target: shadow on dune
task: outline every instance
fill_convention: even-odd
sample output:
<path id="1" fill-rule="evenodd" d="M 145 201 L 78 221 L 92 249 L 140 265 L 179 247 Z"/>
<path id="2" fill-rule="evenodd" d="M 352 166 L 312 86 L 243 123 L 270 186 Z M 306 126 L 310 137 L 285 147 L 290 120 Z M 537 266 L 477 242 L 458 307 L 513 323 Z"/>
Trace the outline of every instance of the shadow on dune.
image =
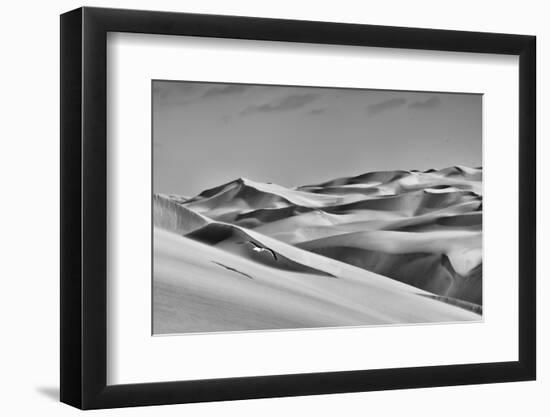
<path id="1" fill-rule="evenodd" d="M 296 262 L 266 246 L 261 242 L 253 238 L 243 230 L 232 225 L 219 223 L 212 223 L 185 235 L 186 237 L 202 243 L 218 247 L 222 249 L 239 255 L 261 264 L 279 269 L 297 272 L 309 273 L 318 275 L 334 277 L 334 276 L 326 272 Z"/>
<path id="2" fill-rule="evenodd" d="M 312 208 L 297 206 L 288 206 L 288 207 L 272 209 L 260 209 L 237 215 L 235 218 L 235 223 L 243 227 L 252 228 L 259 226 L 263 224 L 287 218 L 308 212 L 315 210 Z"/>
<path id="3" fill-rule="evenodd" d="M 227 184 L 204 191 L 196 197 L 186 202 L 185 205 L 194 210 L 207 212 L 210 210 L 221 207 L 228 207 L 228 212 L 233 211 L 237 212 L 251 210 L 258 208 L 272 208 L 285 207 L 293 204 L 284 197 L 275 193 L 268 192 L 255 188 L 243 179 L 238 179 Z M 214 219 L 219 220 L 223 220 L 215 216 Z"/>
<path id="4" fill-rule="evenodd" d="M 313 208 L 295 205 L 279 208 L 258 209 L 236 214 L 232 213 L 226 218 L 220 220 L 227 221 L 250 229 L 258 227 L 264 224 L 296 216 L 314 211 L 319 211 L 336 215 L 353 214 L 363 210 L 377 211 L 386 213 L 397 212 L 406 213 L 410 217 L 408 221 L 415 222 L 414 217 L 460 205 L 473 204 L 481 204 L 481 198 L 471 191 L 458 191 L 453 192 L 433 194 L 422 191 L 417 191 L 399 195 L 378 197 L 340 205 L 332 205 L 321 208 Z M 433 223 L 439 221 L 439 225 L 456 227 L 481 225 L 481 212 L 478 218 L 473 218 L 450 216 L 438 216 L 438 220 L 428 219 L 424 221 Z"/>
<path id="5" fill-rule="evenodd" d="M 360 248 L 341 246 L 319 247 L 309 247 L 307 243 L 298 246 L 324 256 L 359 267 L 366 270 L 380 274 L 441 296 L 456 298 L 480 305 L 482 304 L 482 266 L 478 265 L 465 276 L 458 274 L 454 269 L 448 258 L 445 254 L 424 253 L 390 253 Z"/>
<path id="6" fill-rule="evenodd" d="M 455 298 L 443 296 L 432 294 L 418 294 L 421 296 L 429 298 L 459 307 L 469 311 L 471 311 L 481 316 L 483 314 L 483 310 L 482 306 L 474 303 L 472 303 Z"/>
<path id="7" fill-rule="evenodd" d="M 384 230 L 389 230 L 415 232 L 424 232 L 434 230 L 451 230 L 453 229 L 465 231 L 463 230 L 482 231 L 482 213 L 478 211 L 475 212 L 465 213 L 450 215 L 417 217 L 393 222 L 385 227 Z"/>
<path id="8" fill-rule="evenodd" d="M 321 183 L 322 184 L 301 187 L 301 188 L 316 187 L 314 186 L 321 187 L 338 186 L 354 184 L 362 184 L 371 182 L 382 183 L 388 183 L 403 178 L 411 173 L 408 171 L 379 171 L 375 172 L 370 172 L 351 177 L 338 178 L 336 179 Z"/>
<path id="9" fill-rule="evenodd" d="M 402 211 L 407 213 L 411 216 L 425 213 L 431 211 L 438 210 L 471 201 L 481 201 L 480 197 L 476 194 L 470 191 L 463 191 L 459 190 L 446 193 L 430 193 L 423 190 L 418 190 L 403 194 L 384 196 L 359 201 L 341 205 L 336 205 L 329 207 L 325 207 L 324 210 L 329 213 L 343 213 L 357 210 Z"/>

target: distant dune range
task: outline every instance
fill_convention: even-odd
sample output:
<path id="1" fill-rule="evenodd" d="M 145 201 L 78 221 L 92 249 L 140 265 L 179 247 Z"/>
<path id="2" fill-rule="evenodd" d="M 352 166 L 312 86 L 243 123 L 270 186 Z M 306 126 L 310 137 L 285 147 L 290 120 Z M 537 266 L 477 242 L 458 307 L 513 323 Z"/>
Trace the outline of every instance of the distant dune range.
<path id="1" fill-rule="evenodd" d="M 293 188 L 241 178 L 207 190 L 192 198 L 173 195 L 155 195 L 153 199 L 154 245 L 154 333 L 170 333 L 404 323 L 419 323 L 480 320 L 482 308 L 482 169 L 457 166 L 440 170 L 375 172 Z M 194 267 L 189 267 L 190 251 L 194 253 Z M 221 292 L 230 283 L 239 288 Z"/>

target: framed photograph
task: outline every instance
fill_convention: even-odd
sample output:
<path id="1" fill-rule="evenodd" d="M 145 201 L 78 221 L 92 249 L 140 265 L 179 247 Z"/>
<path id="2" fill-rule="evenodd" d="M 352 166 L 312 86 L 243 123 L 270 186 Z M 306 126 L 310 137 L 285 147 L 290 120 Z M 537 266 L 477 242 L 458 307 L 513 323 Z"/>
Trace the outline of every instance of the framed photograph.
<path id="1" fill-rule="evenodd" d="M 225 16 L 93 8 L 82 8 L 61 15 L 61 402 L 87 409 L 533 380 L 536 374 L 535 36 Z"/>

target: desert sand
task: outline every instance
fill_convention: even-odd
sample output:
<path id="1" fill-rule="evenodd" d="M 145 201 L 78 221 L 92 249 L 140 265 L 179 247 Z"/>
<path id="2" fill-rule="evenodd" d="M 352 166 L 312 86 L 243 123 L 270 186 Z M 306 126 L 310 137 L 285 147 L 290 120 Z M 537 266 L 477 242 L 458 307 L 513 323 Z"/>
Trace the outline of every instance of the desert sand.
<path id="1" fill-rule="evenodd" d="M 241 178 L 207 190 L 192 198 L 174 195 L 155 195 L 153 201 L 154 238 L 153 317 L 155 334 L 223 331 L 477 321 L 482 317 L 482 169 L 456 166 L 440 170 L 375 172 L 292 188 Z"/>

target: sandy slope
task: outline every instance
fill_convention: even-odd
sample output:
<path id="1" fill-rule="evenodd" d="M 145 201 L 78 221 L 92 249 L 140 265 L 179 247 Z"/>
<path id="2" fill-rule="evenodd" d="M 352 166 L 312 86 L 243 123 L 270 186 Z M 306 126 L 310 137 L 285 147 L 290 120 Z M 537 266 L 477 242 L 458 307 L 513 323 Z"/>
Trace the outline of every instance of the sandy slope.
<path id="1" fill-rule="evenodd" d="M 171 199 L 169 196 L 153 195 L 153 222 L 155 226 L 181 234 L 185 234 L 202 227 L 210 223 L 210 219 L 191 210 L 178 203 L 178 199 Z"/>
<path id="2" fill-rule="evenodd" d="M 273 245 L 278 252 L 292 256 L 291 252 L 298 252 L 293 257 L 318 269 L 330 273 L 338 272 L 338 278 L 311 273 L 292 272 L 265 265 L 225 250 L 198 242 L 155 227 L 154 234 L 155 243 L 154 282 L 154 334 L 240 330 L 299 328 L 356 325 L 368 325 L 402 323 L 423 323 L 474 320 L 479 320 L 480 316 L 467 310 L 430 298 L 426 292 L 370 272 L 314 254 L 300 254 L 298 249 L 269 238 L 266 244 Z"/>

